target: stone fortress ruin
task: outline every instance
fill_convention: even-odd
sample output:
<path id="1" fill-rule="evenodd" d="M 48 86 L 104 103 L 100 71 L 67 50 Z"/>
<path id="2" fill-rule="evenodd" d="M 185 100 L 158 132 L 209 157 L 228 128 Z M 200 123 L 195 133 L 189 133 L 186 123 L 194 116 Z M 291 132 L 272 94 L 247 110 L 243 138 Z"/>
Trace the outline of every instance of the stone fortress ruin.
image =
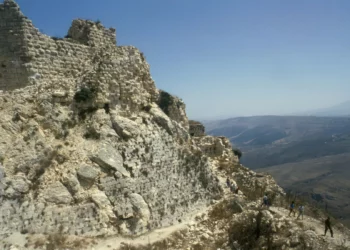
<path id="1" fill-rule="evenodd" d="M 205 129 L 204 125 L 197 121 L 191 120 L 189 122 L 189 132 L 191 136 L 197 137 L 204 136 L 205 134 Z"/>
<path id="2" fill-rule="evenodd" d="M 14 0 L 5 0 L 0 6 L 0 91 L 1 122 L 0 131 L 0 235 L 5 236 L 15 232 L 44 233 L 54 233 L 61 229 L 67 234 L 89 236 L 122 234 L 137 235 L 153 229 L 178 223 L 195 211 L 204 207 L 222 194 L 222 185 L 213 172 L 215 164 L 213 156 L 237 162 L 228 140 L 206 136 L 203 143 L 190 136 L 190 129 L 196 135 L 204 136 L 204 130 L 201 126 L 190 127 L 185 110 L 185 105 L 180 99 L 158 90 L 151 77 L 149 67 L 142 53 L 133 46 L 117 46 L 115 29 L 106 29 L 101 23 L 85 20 L 74 20 L 65 38 L 53 38 L 41 33 L 21 11 Z M 214 144 L 216 150 L 203 150 Z"/>
<path id="3" fill-rule="evenodd" d="M 33 26 L 31 20 L 24 16 L 15 2 L 10 0 L 6 0 L 0 6 L 1 37 L 0 46 L 0 90 L 12 90 L 31 85 L 38 85 L 38 92 L 51 91 L 53 95 L 60 97 L 66 96 L 71 98 L 77 88 L 83 84 L 94 85 L 99 85 L 99 89 L 104 87 L 100 82 L 108 83 L 109 89 L 101 89 L 101 92 L 108 92 L 110 97 L 100 95 L 96 100 L 96 106 L 102 106 L 106 103 L 113 105 L 119 104 L 124 108 L 134 108 L 157 98 L 157 92 L 147 68 L 143 69 L 138 67 L 148 67 L 144 62 L 144 57 L 137 49 L 131 46 L 116 46 L 116 32 L 114 28 L 107 29 L 97 22 L 86 20 L 74 20 L 65 39 L 56 39 L 40 33 L 39 29 Z M 139 84 L 142 84 L 144 92 L 139 94 L 135 91 Z M 122 96 L 119 91 L 118 84 L 124 85 L 124 92 Z M 122 69 L 127 69 L 127 73 L 123 74 Z M 131 98 L 134 93 L 139 98 Z"/>
<path id="4" fill-rule="evenodd" d="M 275 201 L 282 201 L 285 192 L 276 185 L 271 176 L 258 174 L 240 165 L 239 160 L 232 150 L 232 146 L 227 138 L 206 135 L 204 125 L 187 119 L 185 103 L 179 98 L 157 88 L 150 74 L 150 67 L 141 51 L 132 46 L 117 46 L 115 29 L 105 27 L 100 23 L 87 20 L 74 20 L 65 38 L 50 37 L 40 32 L 22 12 L 15 0 L 5 0 L 0 5 L 0 220 L 0 250 L 57 249 L 55 243 L 68 243 L 59 249 L 77 249 L 68 244 L 80 243 L 81 249 L 114 249 L 121 240 L 145 240 L 151 233 L 158 241 L 160 236 L 158 229 L 169 226 L 177 230 L 184 225 L 189 226 L 173 235 L 182 243 L 174 244 L 165 239 L 165 247 L 159 249 L 203 249 L 211 244 L 222 249 L 231 236 L 228 226 L 236 227 L 242 219 L 245 225 L 256 225 L 257 203 L 264 191 L 274 195 Z M 278 240 L 273 242 L 276 249 L 290 249 L 286 246 L 297 245 L 298 237 L 290 237 L 292 221 L 279 215 L 280 209 L 274 213 L 264 210 L 262 220 L 270 228 L 281 230 L 287 225 L 286 230 L 276 235 Z M 229 172 L 240 189 L 240 194 L 232 195 L 224 182 Z M 220 209 L 214 215 L 222 215 L 230 219 L 209 221 L 211 211 L 208 207 Z M 298 231 L 303 237 L 308 236 L 310 226 Z M 85 240 L 99 241 L 101 245 L 88 246 Z M 317 240 L 312 235 L 311 240 L 324 245 L 324 241 Z M 161 237 L 170 236 L 165 228 Z M 295 223 L 292 233 L 301 227 Z M 142 249 L 151 248 L 148 237 L 148 246 Z M 263 245 L 263 236 L 259 241 Z"/>

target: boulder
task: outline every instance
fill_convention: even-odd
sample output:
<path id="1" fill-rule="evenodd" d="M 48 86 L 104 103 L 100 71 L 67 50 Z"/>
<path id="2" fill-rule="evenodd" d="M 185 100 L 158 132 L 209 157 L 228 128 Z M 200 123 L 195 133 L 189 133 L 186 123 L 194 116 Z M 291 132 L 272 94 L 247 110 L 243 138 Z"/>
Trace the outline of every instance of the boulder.
<path id="1" fill-rule="evenodd" d="M 138 217 L 142 218 L 144 221 L 148 221 L 150 218 L 150 211 L 148 205 L 140 194 L 133 193 L 129 195 L 130 202 L 133 206 L 135 213 L 139 215 Z"/>
<path id="2" fill-rule="evenodd" d="M 124 138 L 129 138 L 133 136 L 137 136 L 140 132 L 139 129 L 139 125 L 135 122 L 127 118 L 121 116 L 115 115 L 113 115 L 112 118 L 112 122 L 113 128 L 117 133 L 119 135 Z"/>
<path id="3" fill-rule="evenodd" d="M 25 177 L 21 176 L 13 176 L 11 180 L 11 185 L 15 191 L 19 192 L 20 193 L 26 193 L 28 192 L 30 187 L 28 181 Z"/>
<path id="4" fill-rule="evenodd" d="M 242 206 L 238 201 L 234 200 L 233 199 L 231 206 L 232 210 L 233 208 L 234 213 L 239 213 L 243 212 L 243 208 Z"/>
<path id="5" fill-rule="evenodd" d="M 130 177 L 130 173 L 123 167 L 123 158 L 119 152 L 109 144 L 103 144 L 97 154 L 91 157 L 91 160 L 99 165 L 99 166 L 108 170 L 115 170 L 120 172 L 123 176 Z"/>
<path id="6" fill-rule="evenodd" d="M 100 208 L 104 208 L 111 205 L 111 204 L 108 198 L 104 192 L 100 191 L 95 191 L 91 196 L 92 201 Z"/>
<path id="7" fill-rule="evenodd" d="M 70 192 L 74 194 L 78 192 L 80 187 L 79 181 L 75 175 L 71 174 L 72 175 L 65 176 L 63 180 L 63 184 L 67 187 Z"/>
<path id="8" fill-rule="evenodd" d="M 51 202 L 57 204 L 70 204 L 73 200 L 72 196 L 71 195 L 67 189 L 61 182 L 58 181 L 48 186 L 45 190 L 43 194 L 44 199 L 48 202 Z"/>
<path id="9" fill-rule="evenodd" d="M 99 171 L 95 168 L 91 166 L 87 165 L 83 165 L 85 166 L 80 167 L 77 172 L 79 179 L 83 182 L 87 182 L 88 184 L 92 184 L 98 176 L 99 175 Z"/>
<path id="10" fill-rule="evenodd" d="M 151 108 L 150 112 L 153 117 L 153 119 L 157 124 L 163 128 L 171 135 L 173 134 L 174 127 L 170 119 L 156 104 L 152 104 L 152 108 Z"/>

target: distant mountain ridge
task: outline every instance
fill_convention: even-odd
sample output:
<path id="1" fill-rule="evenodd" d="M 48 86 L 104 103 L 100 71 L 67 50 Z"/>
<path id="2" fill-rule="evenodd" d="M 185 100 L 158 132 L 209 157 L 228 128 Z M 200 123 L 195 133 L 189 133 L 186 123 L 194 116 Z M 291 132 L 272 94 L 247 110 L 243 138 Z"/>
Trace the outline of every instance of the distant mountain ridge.
<path id="1" fill-rule="evenodd" d="M 350 100 L 345 102 L 332 106 L 328 108 L 314 110 L 300 113 L 294 114 L 297 115 L 303 115 L 322 116 L 350 116 Z"/>
<path id="2" fill-rule="evenodd" d="M 328 155 L 350 152 L 350 121 L 350 117 L 326 117 L 304 116 L 257 116 L 253 117 L 241 117 L 213 122 L 205 124 L 209 135 L 227 136 L 233 145 L 239 148 L 243 151 L 244 155 L 242 159 L 242 163 L 253 169 L 276 165 Z"/>

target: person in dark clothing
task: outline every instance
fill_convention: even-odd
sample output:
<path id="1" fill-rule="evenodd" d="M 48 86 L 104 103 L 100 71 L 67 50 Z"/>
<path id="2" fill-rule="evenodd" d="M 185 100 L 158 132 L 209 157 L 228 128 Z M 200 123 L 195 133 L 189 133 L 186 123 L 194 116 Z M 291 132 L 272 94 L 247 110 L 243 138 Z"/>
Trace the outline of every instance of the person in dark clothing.
<path id="1" fill-rule="evenodd" d="M 226 183 L 228 188 L 229 187 L 230 189 L 231 184 L 230 180 L 227 176 Z"/>
<path id="2" fill-rule="evenodd" d="M 294 211 L 295 207 L 295 203 L 293 200 L 292 203 L 290 205 L 290 212 L 288 216 L 290 216 L 293 212 L 294 218 L 295 216 L 295 209 Z"/>
<path id="3" fill-rule="evenodd" d="M 303 221 L 304 210 L 304 206 L 301 204 L 299 207 L 299 213 L 297 217 L 297 221 L 301 215 L 302 219 Z"/>
<path id="4" fill-rule="evenodd" d="M 331 235 L 332 239 L 333 237 L 333 231 L 331 227 L 330 219 L 329 215 L 325 221 L 325 231 L 324 235 L 325 237 L 328 230 L 329 228 Z"/>
<path id="5" fill-rule="evenodd" d="M 269 208 L 269 202 L 268 197 L 266 192 L 263 198 L 263 204 L 262 202 L 261 207 L 264 206 L 268 208 Z"/>

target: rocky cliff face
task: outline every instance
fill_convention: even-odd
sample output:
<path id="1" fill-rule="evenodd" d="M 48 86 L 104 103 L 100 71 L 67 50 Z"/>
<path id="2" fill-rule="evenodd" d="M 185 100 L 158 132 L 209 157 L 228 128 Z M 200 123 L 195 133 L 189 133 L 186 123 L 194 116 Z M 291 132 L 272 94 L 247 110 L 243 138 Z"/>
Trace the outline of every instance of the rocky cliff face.
<path id="1" fill-rule="evenodd" d="M 3 91 L 0 95 L 0 160 L 1 199 L 0 208 L 0 236 L 4 237 L 14 232 L 45 233 L 56 233 L 59 229 L 66 234 L 91 236 L 121 234 L 136 235 L 155 228 L 167 226 L 182 220 L 192 212 L 205 206 L 222 194 L 221 184 L 213 172 L 213 156 L 202 151 L 199 141 L 190 138 L 184 103 L 179 99 L 170 95 L 170 101 L 164 104 L 162 92 L 158 92 L 150 75 L 149 67 L 142 53 L 132 46 L 126 47 L 115 46 L 115 30 L 104 28 L 100 23 L 75 19 L 65 39 L 52 38 L 40 33 L 22 13 L 14 1 L 6 0 L 0 7 L 0 32 L 5 38 L 0 41 L 0 87 Z M 235 161 L 230 145 L 226 143 L 216 150 L 215 157 L 223 157 L 229 161 Z M 212 147 L 216 148 L 217 143 L 214 138 Z"/>
<path id="2" fill-rule="evenodd" d="M 5 0 L 0 8 L 0 84 L 0 249 L 13 249 L 15 243 L 18 249 L 81 249 L 110 249 L 105 243 L 89 248 L 83 239 L 99 236 L 113 236 L 114 244 L 117 236 L 136 236 L 162 227 L 183 224 L 194 214 L 204 210 L 211 204 L 216 204 L 209 212 L 209 221 L 206 213 L 197 216 L 197 222 L 191 222 L 188 230 L 170 244 L 158 245 L 156 249 L 214 249 L 211 243 L 230 249 L 237 246 L 245 247 L 247 242 L 234 238 L 227 238 L 224 230 L 245 221 L 249 226 L 258 213 L 260 198 L 266 191 L 276 204 L 282 204 L 285 197 L 283 190 L 277 186 L 271 177 L 259 175 L 241 166 L 227 138 L 206 136 L 202 124 L 189 123 L 182 100 L 163 91 L 157 89 L 150 75 L 149 67 L 142 53 L 132 46 L 116 46 L 115 29 L 106 29 L 99 23 L 79 19 L 74 21 L 65 38 L 52 38 L 40 33 L 21 12 L 18 5 L 13 0 Z M 274 221 L 270 212 L 264 212 L 261 216 L 265 227 L 267 221 L 274 226 L 275 234 L 286 220 Z M 233 200 L 224 182 L 228 175 L 240 190 Z M 60 245 L 68 242 L 67 237 L 77 238 L 69 247 Z M 19 233 L 26 235 L 26 242 L 18 240 Z M 285 246 L 300 246 L 293 241 Z M 199 236 L 204 243 L 197 245 Z M 215 242 L 214 238 L 221 239 L 221 243 Z M 269 240 L 262 240 L 261 247 Z"/>

